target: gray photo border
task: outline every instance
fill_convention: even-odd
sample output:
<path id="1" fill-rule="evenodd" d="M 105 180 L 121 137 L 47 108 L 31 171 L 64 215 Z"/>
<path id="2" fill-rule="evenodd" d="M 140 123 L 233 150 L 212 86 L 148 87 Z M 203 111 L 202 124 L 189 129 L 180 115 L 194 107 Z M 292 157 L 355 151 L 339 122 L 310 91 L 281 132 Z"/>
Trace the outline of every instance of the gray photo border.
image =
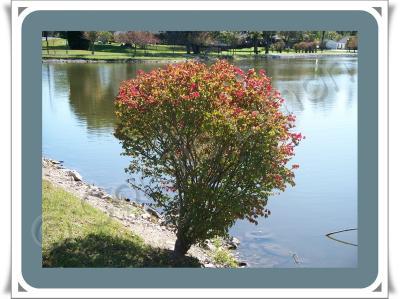
<path id="1" fill-rule="evenodd" d="M 366 11 L 36 11 L 29 14 L 24 20 L 22 26 L 22 238 L 22 274 L 25 281 L 33 287 L 40 288 L 363 288 L 373 283 L 378 274 L 378 26 L 374 17 Z M 155 268 L 42 268 L 41 246 L 36 242 L 31 229 L 37 229 L 38 220 L 41 216 L 41 158 L 42 154 L 41 63 L 41 32 L 45 30 L 190 30 L 262 30 L 266 28 L 273 30 L 354 30 L 359 31 L 358 113 L 358 268 L 311 268 L 277 269 L 256 268 L 240 269 L 200 269 L 178 268 L 171 269 Z"/>

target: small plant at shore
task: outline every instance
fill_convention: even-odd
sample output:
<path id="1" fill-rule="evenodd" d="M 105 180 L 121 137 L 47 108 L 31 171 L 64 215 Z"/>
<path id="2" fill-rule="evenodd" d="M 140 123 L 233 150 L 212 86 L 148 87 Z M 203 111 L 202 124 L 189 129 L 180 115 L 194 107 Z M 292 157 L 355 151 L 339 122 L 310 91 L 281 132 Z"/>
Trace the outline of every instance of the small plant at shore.
<path id="1" fill-rule="evenodd" d="M 226 236 L 230 227 L 239 219 L 246 219 L 257 224 L 257 217 L 267 217 L 270 211 L 265 208 L 269 196 L 277 189 L 283 191 L 288 184 L 294 185 L 294 170 L 299 165 L 287 165 L 294 153 L 294 148 L 302 138 L 302 134 L 293 132 L 295 118 L 293 114 L 286 115 L 280 110 L 283 100 L 278 91 L 271 86 L 271 80 L 263 71 L 257 72 L 253 69 L 245 72 L 223 60 L 209 66 L 198 62 L 191 61 L 180 64 L 170 65 L 163 69 L 156 69 L 148 73 L 139 72 L 136 78 L 122 82 L 116 101 L 116 112 L 118 123 L 115 135 L 121 140 L 125 155 L 132 157 L 127 171 L 139 178 L 129 180 L 133 187 L 142 191 L 163 209 L 166 219 L 175 229 L 177 236 L 175 252 L 178 257 L 184 255 L 192 245 L 217 236 Z"/>
<path id="2" fill-rule="evenodd" d="M 220 237 L 215 237 L 209 241 L 212 245 L 210 249 L 212 253 L 211 253 L 213 260 L 214 263 L 220 266 L 232 268 L 237 268 L 239 264 L 237 260 L 233 255 L 231 251 L 226 247 L 228 246 L 224 246 L 224 240 Z"/>
<path id="3" fill-rule="evenodd" d="M 226 267 L 233 268 L 237 268 L 238 266 L 238 262 L 229 250 L 222 248 L 218 248 L 214 251 L 213 256 L 213 260 L 215 264 L 220 265 Z"/>

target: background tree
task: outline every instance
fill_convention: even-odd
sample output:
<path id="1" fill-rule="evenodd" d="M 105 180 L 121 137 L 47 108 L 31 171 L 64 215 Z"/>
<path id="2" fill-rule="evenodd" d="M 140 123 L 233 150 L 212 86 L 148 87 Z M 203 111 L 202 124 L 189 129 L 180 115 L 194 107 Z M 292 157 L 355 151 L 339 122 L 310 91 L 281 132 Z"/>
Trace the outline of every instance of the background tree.
<path id="1" fill-rule="evenodd" d="M 97 41 L 102 42 L 100 43 L 106 44 L 110 42 L 113 38 L 113 33 L 109 31 L 101 31 L 97 33 Z"/>
<path id="2" fill-rule="evenodd" d="M 114 41 L 121 44 L 122 45 L 124 45 L 128 43 L 128 40 L 126 32 L 119 31 L 115 31 L 117 32 L 114 32 L 113 37 Z M 130 43 L 129 46 L 132 46 Z"/>
<path id="3" fill-rule="evenodd" d="M 191 36 L 196 33 L 194 33 L 190 31 L 183 31 L 179 33 L 182 41 L 182 44 L 185 45 L 186 49 L 186 53 L 189 54 L 190 54 L 192 49 L 191 42 Z"/>
<path id="4" fill-rule="evenodd" d="M 135 50 L 137 45 L 138 46 L 146 51 L 146 47 L 149 45 L 153 44 L 157 44 L 159 41 L 159 40 L 154 34 L 150 32 L 145 32 L 142 31 L 138 32 L 131 32 L 132 36 L 131 40 L 134 45 L 135 45 Z"/>
<path id="5" fill-rule="evenodd" d="M 284 41 L 280 40 L 276 42 L 272 45 L 271 49 L 272 49 L 280 53 L 285 49 L 285 45 Z"/>
<path id="6" fill-rule="evenodd" d="M 59 37 L 59 38 L 64 39 L 65 39 L 65 49 L 67 55 L 68 53 L 69 47 L 68 40 L 67 35 L 68 37 L 68 32 L 66 31 L 56 31 L 53 33 Z"/>
<path id="7" fill-rule="evenodd" d="M 172 52 L 175 53 L 175 46 L 180 45 L 185 45 L 185 43 L 183 40 L 183 36 L 181 32 L 177 31 L 163 31 L 158 34 L 160 41 L 160 42 L 172 46 Z"/>
<path id="8" fill-rule="evenodd" d="M 340 36 L 340 38 L 347 36 L 357 36 L 357 31 L 336 31 Z"/>
<path id="9" fill-rule="evenodd" d="M 43 37 L 45 37 L 46 44 L 47 54 L 49 54 L 49 45 L 48 38 L 50 34 L 51 36 L 52 31 L 43 31 L 42 34 Z"/>
<path id="10" fill-rule="evenodd" d="M 88 41 L 89 39 L 90 45 L 90 49 L 93 56 L 94 54 L 94 45 L 98 38 L 98 32 L 94 31 L 86 31 L 88 32 L 84 32 L 84 36 Z"/>
<path id="11" fill-rule="evenodd" d="M 340 40 L 340 39 L 342 36 L 336 31 L 327 31 L 326 34 L 326 39 L 336 41 Z"/>
<path id="12" fill-rule="evenodd" d="M 251 43 L 253 47 L 254 54 L 256 54 L 256 56 L 259 52 L 258 47 L 262 38 L 262 32 L 258 31 L 249 31 L 248 34 L 248 38 Z"/>
<path id="13" fill-rule="evenodd" d="M 346 43 L 346 49 L 351 50 L 353 50 L 354 53 L 357 49 L 358 51 L 358 37 L 356 36 L 350 36 L 350 37 Z"/>
<path id="14" fill-rule="evenodd" d="M 319 45 L 320 50 L 323 51 L 325 48 L 325 39 L 326 31 L 322 31 L 321 34 Z"/>
<path id="15" fill-rule="evenodd" d="M 125 42 L 128 45 L 130 45 L 134 47 L 134 56 L 136 56 L 137 50 L 137 40 L 138 42 L 137 32 L 133 31 L 129 31 L 124 34 Z"/>
<path id="16" fill-rule="evenodd" d="M 215 236 L 226 236 L 230 227 L 239 219 L 246 219 L 257 224 L 257 217 L 268 217 L 269 211 L 265 207 L 269 196 L 279 190 L 285 190 L 287 184 L 294 185 L 294 169 L 297 165 L 287 166 L 296 146 L 302 137 L 300 133 L 293 133 L 295 116 L 283 114 L 280 108 L 283 101 L 278 91 L 272 88 L 271 81 L 262 70 L 258 74 L 252 69 L 246 73 L 225 61 L 219 61 L 210 66 L 191 61 L 171 66 L 146 73 L 142 72 L 134 79 L 122 82 L 116 101 L 117 128 L 116 135 L 121 141 L 125 154 L 132 159 L 127 171 L 135 175 L 129 181 L 134 188 L 141 190 L 163 209 L 166 219 L 176 230 L 175 254 L 182 257 L 192 245 Z M 143 181 L 134 178 L 142 177 Z"/>
<path id="17" fill-rule="evenodd" d="M 159 42 L 159 39 L 153 33 L 140 31 L 128 31 L 126 32 L 118 32 L 114 33 L 114 39 L 118 42 L 122 43 L 126 46 L 130 47 L 133 46 L 134 48 L 134 55 L 136 56 L 137 51 L 137 47 L 139 47 L 146 50 L 146 46 L 150 44 L 155 44 Z"/>
<path id="18" fill-rule="evenodd" d="M 265 49 L 265 53 L 268 54 L 269 52 L 269 50 L 273 42 L 273 38 L 276 34 L 276 31 L 262 31 L 262 36 L 264 43 Z"/>
<path id="19" fill-rule="evenodd" d="M 244 35 L 241 32 L 237 31 L 222 31 L 218 33 L 218 38 L 221 42 L 226 44 L 232 50 L 232 54 L 235 55 L 235 51 L 237 47 L 243 43 L 245 39 Z"/>
<path id="20" fill-rule="evenodd" d="M 82 31 L 67 31 L 66 33 L 66 37 L 68 41 L 69 48 L 73 50 L 88 50 L 90 45 L 90 44 L 89 40 L 84 37 L 84 32 Z"/>
<path id="21" fill-rule="evenodd" d="M 292 34 L 291 37 L 294 42 L 299 41 L 303 41 L 310 42 L 318 40 L 320 40 L 322 35 L 321 31 L 299 31 L 295 34 Z"/>
<path id="22" fill-rule="evenodd" d="M 202 48 L 210 46 L 215 40 L 213 32 L 201 31 L 189 31 L 187 34 L 188 43 L 189 43 L 193 52 L 193 54 L 200 54 Z"/>
<path id="23" fill-rule="evenodd" d="M 301 31 L 279 31 L 278 33 L 279 37 L 283 40 L 286 46 L 291 47 L 292 47 L 293 44 L 303 40 L 303 32 Z"/>
<path id="24" fill-rule="evenodd" d="M 214 43 L 217 37 L 217 32 L 205 31 L 164 31 L 166 32 L 161 32 L 160 36 L 161 40 L 167 43 L 171 43 L 174 45 L 184 45 L 186 48 L 186 53 L 190 55 L 192 51 L 194 54 L 200 54 L 202 48 L 208 47 Z"/>

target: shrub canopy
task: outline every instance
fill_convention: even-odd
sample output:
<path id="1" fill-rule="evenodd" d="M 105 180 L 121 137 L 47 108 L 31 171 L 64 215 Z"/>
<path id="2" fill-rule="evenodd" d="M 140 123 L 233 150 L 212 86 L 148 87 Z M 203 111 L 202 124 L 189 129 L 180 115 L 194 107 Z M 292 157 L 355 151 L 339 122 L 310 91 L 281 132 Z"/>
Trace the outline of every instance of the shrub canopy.
<path id="1" fill-rule="evenodd" d="M 254 223 L 259 216 L 268 216 L 269 210 L 265 208 L 269 196 L 277 189 L 284 191 L 287 184 L 294 185 L 294 170 L 298 165 L 287 166 L 302 135 L 293 131 L 295 115 L 285 115 L 280 109 L 283 100 L 279 92 L 271 86 L 271 80 L 262 69 L 258 74 L 253 68 L 246 72 L 222 60 L 208 66 L 202 63 L 191 61 L 156 69 L 148 73 L 139 72 L 136 78 L 122 82 L 116 101 L 116 113 L 118 121 L 116 135 L 122 142 L 124 153 L 132 159 L 127 171 L 133 174 L 140 174 L 139 178 L 130 180 L 131 184 L 152 198 L 158 206 L 163 208 L 166 218 L 176 229 L 178 238 L 175 250 L 185 253 L 191 245 L 217 235 L 224 236 L 236 220 L 245 218 Z"/>

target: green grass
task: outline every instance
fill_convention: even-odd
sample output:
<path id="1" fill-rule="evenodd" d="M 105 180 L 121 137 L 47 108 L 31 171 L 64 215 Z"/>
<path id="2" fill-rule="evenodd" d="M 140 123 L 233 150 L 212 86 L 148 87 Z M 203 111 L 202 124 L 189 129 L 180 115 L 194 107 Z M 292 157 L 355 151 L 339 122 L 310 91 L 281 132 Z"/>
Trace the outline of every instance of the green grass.
<path id="1" fill-rule="evenodd" d="M 42 187 L 42 267 L 200 267 L 198 260 L 187 256 L 182 260 L 174 260 L 172 251 L 155 248 L 146 245 L 140 237 L 135 235 L 120 223 L 112 219 L 102 212 L 94 208 L 78 198 L 60 188 L 54 186 L 50 182 L 43 180 Z"/>
<path id="2" fill-rule="evenodd" d="M 48 39 L 49 48 L 50 47 L 65 47 L 66 43 L 66 40 L 61 38 L 51 38 L 53 39 Z M 42 40 L 42 48 L 46 47 L 47 45 L 45 40 Z"/>
<path id="3" fill-rule="evenodd" d="M 187 55 L 184 46 L 158 45 L 153 45 L 149 46 L 145 49 L 135 49 L 122 47 L 120 43 L 102 44 L 95 44 L 94 50 L 94 54 L 88 50 L 68 50 L 64 39 L 51 39 L 49 42 L 49 48 L 47 49 L 46 41 L 42 41 L 42 57 L 48 59 L 75 59 L 98 60 L 125 60 L 129 59 L 152 60 L 179 60 L 194 57 L 193 55 Z"/>

